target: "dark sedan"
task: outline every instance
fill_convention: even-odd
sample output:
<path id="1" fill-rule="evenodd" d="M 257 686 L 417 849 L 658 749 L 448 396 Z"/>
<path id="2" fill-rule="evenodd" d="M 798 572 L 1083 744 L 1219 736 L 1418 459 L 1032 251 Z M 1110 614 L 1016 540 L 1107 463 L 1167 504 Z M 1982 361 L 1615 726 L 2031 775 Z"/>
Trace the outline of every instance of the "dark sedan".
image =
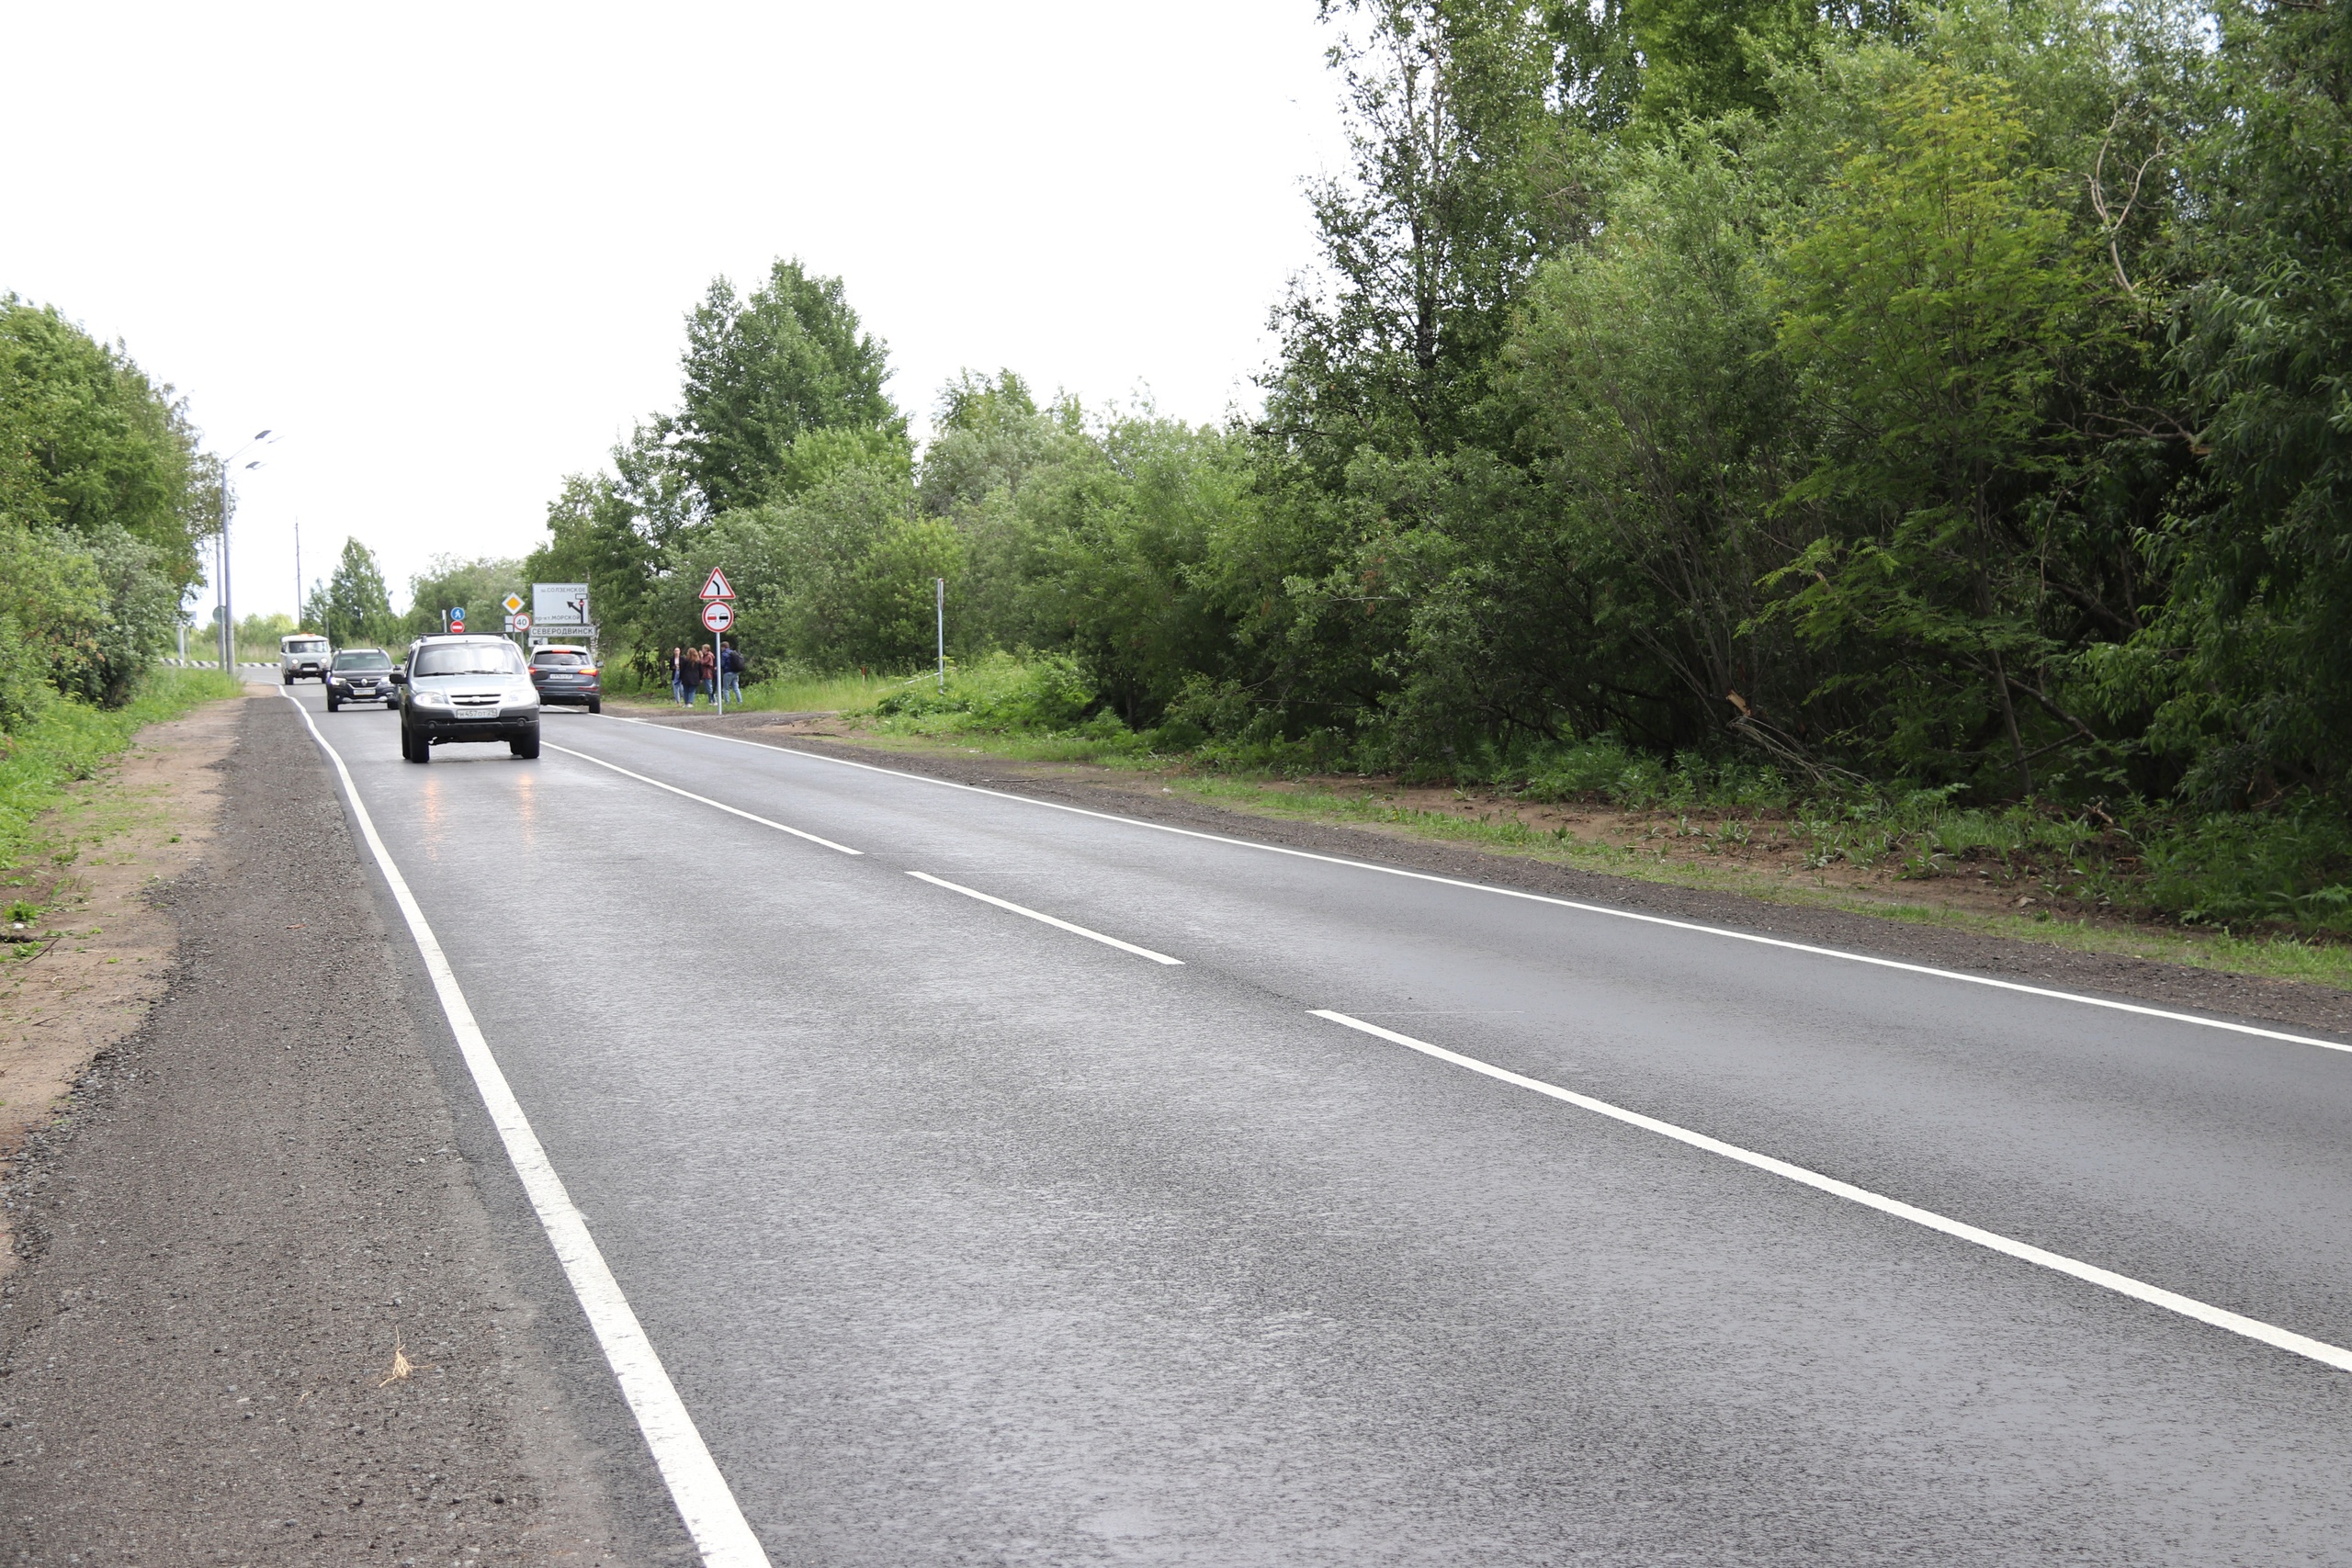
<path id="1" fill-rule="evenodd" d="M 601 673 L 591 650 L 582 648 L 548 645 L 534 650 L 530 662 L 530 675 L 544 705 L 584 705 L 591 714 L 601 713 Z"/>
<path id="2" fill-rule="evenodd" d="M 384 649 L 346 649 L 336 653 L 322 677 L 326 689 L 327 711 L 335 712 L 345 702 L 381 703 L 388 707 L 398 707 L 398 692 L 390 679 L 391 660 Z"/>

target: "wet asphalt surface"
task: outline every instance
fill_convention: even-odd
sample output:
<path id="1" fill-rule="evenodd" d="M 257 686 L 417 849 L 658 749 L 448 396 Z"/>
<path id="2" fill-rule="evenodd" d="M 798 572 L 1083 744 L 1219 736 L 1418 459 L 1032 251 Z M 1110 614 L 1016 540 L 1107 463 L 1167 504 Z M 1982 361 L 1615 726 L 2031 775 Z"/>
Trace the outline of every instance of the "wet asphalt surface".
<path id="1" fill-rule="evenodd" d="M 2352 1343 L 2352 1057 L 1156 831 L 676 729 L 554 713 L 536 763 L 481 746 L 401 764 L 390 715 L 319 715 L 450 958 L 491 1044 L 752 1524 L 776 1563 L 2311 1563 L 2352 1562 L 2352 1377 L 1908 1224 L 1314 1018 L 1329 1008 L 2336 1344 Z M 462 1250 L 435 1322 L 478 1299 L 528 1311 L 499 1357 L 473 1351 L 464 1429 L 535 1517 L 586 1521 L 621 1561 L 680 1550 L 648 1461 L 478 1111 L 345 837 L 311 874 L 396 972 L 379 987 L 314 998 L 310 1034 L 367 1029 L 411 1042 L 383 1093 L 450 1157 L 381 1255 Z M 284 1098 L 287 1133 L 383 1173 L 379 1134 L 311 1092 Z M 333 808 L 291 707 L 255 704 L 249 746 Z M 46 1292 L 124 1289 L 62 1217 L 30 1278 Z M 259 1190 L 245 1199 L 254 1246 L 315 1247 L 322 1205 Z M 31 1468 L 48 1488 L 22 1509 L 62 1542 L 74 1488 L 52 1419 Z M 158 1135 L 129 1123 L 83 1129 L 45 1178 L 89 1189 L 103 1150 Z M 917 879 L 923 872 L 1183 961 L 1165 966 Z M 107 1353 L 78 1300 L 42 1310 L 59 1367 Z M 559 750 L 565 747 L 864 852 L 853 858 Z M 30 1372 L 62 1389 L 21 1323 L 6 1325 L 11 1412 Z M 156 1441 L 220 1413 L 172 1393 Z M 322 1052 L 307 1071 L 345 1086 L 349 1057 Z M 212 1071 L 260 1084 L 253 1049 Z M 118 1311 L 119 1328 L 154 1323 L 152 1301 Z M 259 816 L 256 839 L 313 831 Z M 255 1284 L 248 1317 L 284 1306 Z"/>

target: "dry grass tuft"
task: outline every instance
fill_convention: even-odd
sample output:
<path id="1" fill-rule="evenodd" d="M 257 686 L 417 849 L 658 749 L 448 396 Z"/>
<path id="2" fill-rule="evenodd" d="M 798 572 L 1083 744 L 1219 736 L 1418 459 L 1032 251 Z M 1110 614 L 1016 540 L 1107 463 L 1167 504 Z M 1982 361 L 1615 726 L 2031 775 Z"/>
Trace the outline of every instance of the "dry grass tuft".
<path id="1" fill-rule="evenodd" d="M 396 1342 L 394 1358 L 389 1372 L 376 1384 L 379 1389 L 390 1386 L 392 1382 L 407 1380 L 416 1369 L 404 1354 L 404 1345 L 400 1331 L 396 1330 Z"/>

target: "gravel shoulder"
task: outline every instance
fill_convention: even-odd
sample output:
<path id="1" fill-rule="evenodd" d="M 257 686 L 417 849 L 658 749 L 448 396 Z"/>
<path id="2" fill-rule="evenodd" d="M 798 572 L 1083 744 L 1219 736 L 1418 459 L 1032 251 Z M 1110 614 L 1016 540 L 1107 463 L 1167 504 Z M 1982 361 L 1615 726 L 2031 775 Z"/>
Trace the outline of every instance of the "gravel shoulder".
<path id="1" fill-rule="evenodd" d="M 870 739 L 845 740 L 813 732 L 822 716 L 788 714 L 685 715 L 649 708 L 630 714 L 644 722 L 715 730 L 746 739 L 1205 831 L 1812 943 L 1917 964 L 2197 1012 L 2352 1037 L 2352 993 L 2330 987 L 2008 938 L 1962 929 L 1620 876 L 1396 833 L 1223 808 L 1164 790 L 1154 776 L 1127 771 L 896 747 Z"/>
<path id="2" fill-rule="evenodd" d="M 33 939 L 0 950 L 0 1182 L 29 1133 L 48 1123 L 93 1057 L 137 1028 L 167 986 L 178 939 L 175 920 L 153 897 L 199 863 L 218 830 L 222 762 L 235 743 L 243 703 L 224 700 L 141 731 L 125 755 L 42 821 L 37 854 L 8 874 L 8 901 L 22 899 L 43 911 L 21 934 Z M 12 1210 L 0 1206 L 0 1278 L 14 1268 Z"/>
<path id="3" fill-rule="evenodd" d="M 21 1261 L 0 1292 L 0 1560 L 23 1563 L 651 1562 L 681 1560 L 684 1536 L 640 1472 L 650 1471 L 554 1269 L 478 1110 L 464 1101 L 445 1032 L 424 1007 L 412 949 L 387 931 L 326 769 L 289 704 L 252 699 L 235 705 L 235 743 L 219 761 L 220 823 L 198 863 L 150 895 L 176 930 L 176 959 L 144 1022 L 98 1053 L 54 1118 L 34 1131 L 6 1187 Z"/>

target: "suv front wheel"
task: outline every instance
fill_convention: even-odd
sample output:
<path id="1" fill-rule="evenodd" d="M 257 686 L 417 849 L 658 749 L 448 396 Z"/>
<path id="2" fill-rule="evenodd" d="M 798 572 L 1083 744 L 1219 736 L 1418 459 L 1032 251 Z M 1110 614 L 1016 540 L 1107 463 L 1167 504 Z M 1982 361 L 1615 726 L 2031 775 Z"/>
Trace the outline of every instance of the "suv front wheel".
<path id="1" fill-rule="evenodd" d="M 513 737 L 510 740 L 510 750 L 514 757 L 526 760 L 537 759 L 540 753 L 540 737 L 539 732 L 536 727 L 527 735 Z"/>
<path id="2" fill-rule="evenodd" d="M 404 721 L 401 728 L 401 754 L 404 761 L 413 763 L 429 763 L 431 760 L 429 742 L 421 736 L 414 734 Z"/>

